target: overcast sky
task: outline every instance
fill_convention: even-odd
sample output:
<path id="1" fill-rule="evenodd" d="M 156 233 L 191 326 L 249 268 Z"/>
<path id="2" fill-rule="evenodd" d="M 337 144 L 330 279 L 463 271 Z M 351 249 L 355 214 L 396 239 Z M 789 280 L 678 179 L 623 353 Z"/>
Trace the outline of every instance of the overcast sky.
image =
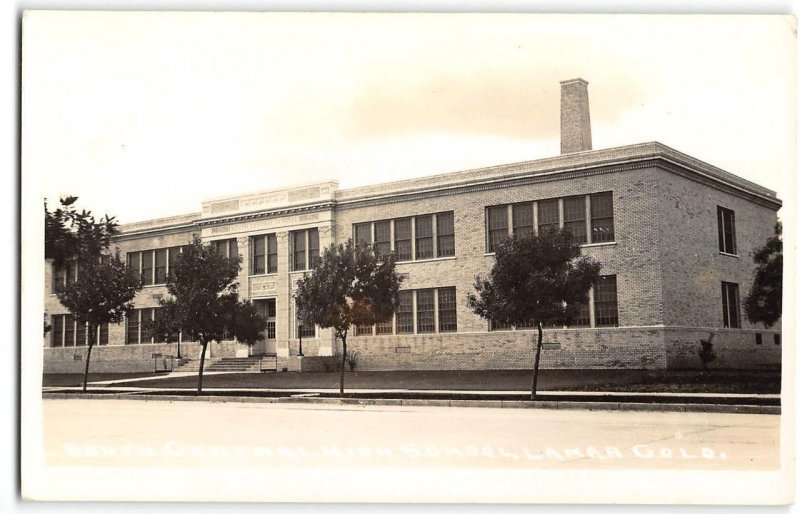
<path id="1" fill-rule="evenodd" d="M 117 216 L 121 223 L 200 211 L 202 200 L 325 179 L 338 179 L 341 188 L 553 156 L 559 154 L 559 80 L 581 77 L 588 81 L 594 149 L 655 140 L 782 193 L 795 169 L 794 25 L 789 17 L 470 15 L 179 13 L 36 13 L 27 17 L 23 27 L 23 182 L 30 181 L 52 202 L 65 193 L 81 196 L 80 207 Z"/>

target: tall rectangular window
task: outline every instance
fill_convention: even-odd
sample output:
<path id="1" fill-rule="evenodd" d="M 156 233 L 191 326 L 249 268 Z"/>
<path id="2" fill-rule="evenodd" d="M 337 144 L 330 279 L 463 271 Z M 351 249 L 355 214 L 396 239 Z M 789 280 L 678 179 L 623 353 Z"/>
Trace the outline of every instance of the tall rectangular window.
<path id="1" fill-rule="evenodd" d="M 391 252 L 390 243 L 390 220 L 375 222 L 374 227 L 375 234 L 373 246 L 375 250 L 382 255 L 387 255 Z"/>
<path id="2" fill-rule="evenodd" d="M 495 252 L 498 246 L 508 238 L 508 223 L 507 206 L 501 206 L 489 207 L 487 210 L 487 228 L 488 232 L 487 251 L 491 253 Z"/>
<path id="3" fill-rule="evenodd" d="M 303 323 L 298 319 L 296 321 L 296 338 L 299 338 L 301 335 L 303 339 L 309 338 L 316 338 L 316 326 L 312 323 Z"/>
<path id="4" fill-rule="evenodd" d="M 613 196 L 611 192 L 592 194 L 590 197 L 591 225 L 592 243 L 610 242 L 615 240 L 614 225 Z"/>
<path id="5" fill-rule="evenodd" d="M 734 211 L 718 206 L 717 208 L 718 224 L 719 246 L 719 251 L 725 253 L 737 255 L 735 227 L 735 215 Z"/>
<path id="6" fill-rule="evenodd" d="M 126 255 L 127 267 L 132 270 L 137 274 L 141 275 L 141 252 L 128 252 Z"/>
<path id="7" fill-rule="evenodd" d="M 395 253 L 396 251 L 398 261 L 407 261 L 412 260 L 411 219 L 409 218 L 395 220 Z"/>
<path id="8" fill-rule="evenodd" d="M 152 341 L 151 324 L 153 320 L 154 310 L 153 308 L 148 308 L 144 309 L 141 309 L 140 328 L 140 343 L 151 343 Z"/>
<path id="9" fill-rule="evenodd" d="M 360 223 L 354 225 L 354 237 L 355 245 L 359 247 L 364 247 L 369 246 L 372 242 L 371 223 Z"/>
<path id="10" fill-rule="evenodd" d="M 413 291 L 407 290 L 399 291 L 399 305 L 396 312 L 397 322 L 397 334 L 404 334 L 413 333 Z"/>
<path id="11" fill-rule="evenodd" d="M 564 228 L 570 232 L 574 243 L 581 244 L 586 243 L 586 203 L 585 196 L 568 197 L 563 199 L 563 204 Z"/>
<path id="12" fill-rule="evenodd" d="M 293 233 L 292 243 L 293 241 L 293 271 L 306 270 L 306 231 L 299 231 Z"/>
<path id="13" fill-rule="evenodd" d="M 277 273 L 278 269 L 278 259 L 277 242 L 277 238 L 276 234 L 269 234 L 265 236 L 266 244 L 267 256 L 266 254 L 267 262 L 267 273 Z"/>
<path id="14" fill-rule="evenodd" d="M 433 247 L 432 216 L 428 215 L 423 216 L 417 216 L 415 219 L 416 259 L 429 259 L 433 257 Z"/>
<path id="15" fill-rule="evenodd" d="M 618 326 L 618 313 L 617 292 L 616 275 L 599 276 L 594 289 L 595 326 Z"/>
<path id="16" fill-rule="evenodd" d="M 167 249 L 159 249 L 155 251 L 155 284 L 165 284 L 167 276 Z"/>
<path id="17" fill-rule="evenodd" d="M 54 347 L 60 347 L 64 346 L 63 336 L 64 324 L 64 315 L 53 315 L 52 320 L 51 335 L 52 333 L 51 346 Z"/>
<path id="18" fill-rule="evenodd" d="M 70 347 L 75 346 L 75 321 L 73 315 L 65 315 L 64 322 L 64 346 Z"/>
<path id="19" fill-rule="evenodd" d="M 541 200 L 537 202 L 538 228 L 538 233 L 541 234 L 549 230 L 559 230 L 559 218 L 558 199 L 551 199 L 549 200 Z"/>
<path id="20" fill-rule="evenodd" d="M 53 288 L 54 292 L 58 292 L 62 291 L 65 286 L 66 282 L 66 267 L 62 266 L 54 266 L 54 284 Z"/>
<path id="21" fill-rule="evenodd" d="M 522 204 L 516 204 L 512 206 L 513 232 L 517 237 L 527 237 L 533 235 L 533 226 L 534 222 L 533 211 L 533 203 L 524 203 Z"/>
<path id="22" fill-rule="evenodd" d="M 108 325 L 109 324 L 105 323 L 100 326 L 98 332 L 99 332 L 98 337 L 98 344 L 102 346 L 108 345 Z"/>
<path id="23" fill-rule="evenodd" d="M 308 230 L 308 248 L 309 256 L 308 261 L 311 268 L 315 267 L 318 261 L 320 256 L 319 247 L 319 232 L 317 228 L 313 228 Z"/>
<path id="24" fill-rule="evenodd" d="M 174 279 L 175 275 L 175 267 L 177 263 L 178 258 L 181 252 L 181 247 L 172 247 L 168 249 L 168 274 L 170 278 Z"/>
<path id="25" fill-rule="evenodd" d="M 76 329 L 75 334 L 76 346 L 87 346 L 87 325 L 84 323 L 76 322 Z"/>
<path id="26" fill-rule="evenodd" d="M 454 212 L 447 212 L 445 213 L 440 213 L 436 215 L 437 241 L 437 257 L 449 257 L 455 255 L 454 224 Z"/>
<path id="27" fill-rule="evenodd" d="M 453 332 L 457 331 L 456 302 L 456 287 L 438 288 L 439 332 Z"/>
<path id="28" fill-rule="evenodd" d="M 431 289 L 417 290 L 417 333 L 430 333 L 435 332 L 435 315 L 434 290 Z"/>
<path id="29" fill-rule="evenodd" d="M 141 274 L 144 285 L 153 285 L 153 250 L 142 251 L 142 269 Z"/>
<path id="30" fill-rule="evenodd" d="M 567 320 L 570 327 L 586 327 L 590 326 L 590 314 L 589 303 L 588 302 L 576 304 L 572 307 L 570 314 L 571 318 Z"/>
<path id="31" fill-rule="evenodd" d="M 739 304 L 739 297 L 738 284 L 726 282 L 722 282 L 722 294 L 723 316 L 723 326 L 727 328 L 741 328 Z"/>
<path id="32" fill-rule="evenodd" d="M 138 309 L 134 309 L 128 314 L 126 322 L 126 344 L 139 344 L 140 313 L 142 312 Z"/>
<path id="33" fill-rule="evenodd" d="M 251 273 L 255 275 L 265 274 L 266 270 L 266 240 L 264 236 L 255 236 L 251 238 L 252 256 L 252 268 Z"/>
<path id="34" fill-rule="evenodd" d="M 239 256 L 238 247 L 238 242 L 236 238 L 231 238 L 223 240 L 213 241 L 212 244 L 217 254 L 223 257 L 230 258 L 234 258 Z"/>

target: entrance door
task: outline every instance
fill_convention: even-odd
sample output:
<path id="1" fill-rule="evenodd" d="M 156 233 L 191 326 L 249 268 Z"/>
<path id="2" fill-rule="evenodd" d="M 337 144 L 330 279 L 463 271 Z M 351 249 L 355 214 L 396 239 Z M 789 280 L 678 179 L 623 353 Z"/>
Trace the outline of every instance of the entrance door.
<path id="1" fill-rule="evenodd" d="M 260 316 L 266 320 L 267 324 L 264 335 L 265 347 L 265 353 L 272 354 L 276 354 L 276 299 L 272 299 L 254 300 Z"/>

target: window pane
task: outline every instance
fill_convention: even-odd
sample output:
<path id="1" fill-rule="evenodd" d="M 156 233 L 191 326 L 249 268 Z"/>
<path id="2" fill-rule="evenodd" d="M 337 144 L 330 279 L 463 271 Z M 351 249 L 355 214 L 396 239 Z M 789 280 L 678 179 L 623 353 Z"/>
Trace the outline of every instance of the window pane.
<path id="1" fill-rule="evenodd" d="M 552 199 L 550 200 L 537 201 L 538 229 L 538 233 L 541 234 L 549 230 L 558 230 L 559 224 L 558 199 Z"/>
<path id="2" fill-rule="evenodd" d="M 174 271 L 177 261 L 178 257 L 180 254 L 180 247 L 173 247 L 168 249 L 168 273 L 170 277 L 174 279 Z"/>
<path id="3" fill-rule="evenodd" d="M 435 331 L 435 325 L 434 321 L 435 317 L 434 312 L 434 290 L 417 290 L 417 333 L 430 333 Z"/>
<path id="4" fill-rule="evenodd" d="M 718 207 L 718 226 L 720 251 L 725 253 L 736 254 L 735 220 L 735 216 L 734 211 L 720 207 Z"/>
<path id="5" fill-rule="evenodd" d="M 595 310 L 595 326 L 618 326 L 617 298 L 616 275 L 600 276 L 594 290 L 595 302 L 594 300 Z"/>
<path id="6" fill-rule="evenodd" d="M 54 290 L 57 292 L 63 290 L 65 284 L 66 276 L 66 268 L 62 266 L 60 267 L 55 267 Z"/>
<path id="7" fill-rule="evenodd" d="M 398 261 L 407 261 L 412 259 L 411 230 L 411 218 L 407 218 L 403 219 L 395 220 L 395 249 Z"/>
<path id="8" fill-rule="evenodd" d="M 126 254 L 127 262 L 127 266 L 135 272 L 140 274 L 140 258 L 141 252 L 130 252 Z"/>
<path id="9" fill-rule="evenodd" d="M 740 318 L 738 284 L 725 282 L 722 282 L 723 314 L 723 326 L 727 328 L 741 328 Z"/>
<path id="10" fill-rule="evenodd" d="M 508 227 L 507 206 L 489 207 L 487 214 L 488 218 L 488 252 L 494 252 L 498 246 L 508 238 Z"/>
<path id="11" fill-rule="evenodd" d="M 238 242 L 236 238 L 233 238 L 229 240 L 228 256 L 230 258 L 234 258 L 238 257 L 239 254 L 238 249 Z"/>
<path id="12" fill-rule="evenodd" d="M 267 273 L 277 273 L 278 269 L 278 261 L 277 242 L 277 238 L 275 234 L 270 234 L 266 236 L 267 246 Z"/>
<path id="13" fill-rule="evenodd" d="M 51 347 L 62 347 L 63 343 L 64 315 L 52 315 L 52 338 Z"/>
<path id="14" fill-rule="evenodd" d="M 266 257 L 265 250 L 265 236 L 254 236 L 252 239 L 253 255 L 252 259 L 253 265 L 252 273 L 257 275 L 265 273 L 265 261 Z"/>
<path id="15" fill-rule="evenodd" d="M 413 333 L 413 292 L 409 290 L 399 292 L 399 305 L 396 313 L 397 319 L 397 334 Z"/>
<path id="16" fill-rule="evenodd" d="M 438 289 L 439 328 L 439 332 L 454 332 L 457 330 L 456 307 L 456 290 L 454 286 L 449 288 L 442 288 Z"/>
<path id="17" fill-rule="evenodd" d="M 512 206 L 513 230 L 514 234 L 520 237 L 525 237 L 533 234 L 533 203 L 525 203 L 523 204 L 516 204 Z"/>
<path id="18" fill-rule="evenodd" d="M 357 325 L 356 328 L 355 332 L 355 336 L 371 336 L 372 334 L 372 325 Z"/>
<path id="19" fill-rule="evenodd" d="M 298 338 L 301 334 L 303 338 L 315 338 L 315 324 L 303 324 L 301 328 L 300 323 L 301 321 L 297 320 L 297 330 Z"/>
<path id="20" fill-rule="evenodd" d="M 384 322 L 380 322 L 376 324 L 376 334 L 380 335 L 391 334 L 393 333 L 393 329 L 392 318 Z"/>
<path id="21" fill-rule="evenodd" d="M 490 320 L 490 331 L 498 331 L 511 330 L 512 326 L 510 323 L 503 323 L 497 322 L 493 320 Z"/>
<path id="22" fill-rule="evenodd" d="M 85 323 L 76 323 L 76 334 L 75 338 L 76 342 L 76 346 L 87 346 L 87 327 Z"/>
<path id="23" fill-rule="evenodd" d="M 155 284 L 162 284 L 166 283 L 167 267 L 167 249 L 160 249 L 155 251 Z"/>
<path id="24" fill-rule="evenodd" d="M 108 345 L 108 325 L 109 324 L 105 323 L 99 326 L 99 339 L 98 344 L 101 345 Z"/>
<path id="25" fill-rule="evenodd" d="M 388 255 L 390 252 L 390 221 L 381 221 L 374 224 L 375 234 L 375 238 L 374 247 L 377 252 L 383 255 Z"/>
<path id="26" fill-rule="evenodd" d="M 292 232 L 293 254 L 293 269 L 294 271 L 307 269 L 305 261 L 306 255 L 306 231 Z"/>
<path id="27" fill-rule="evenodd" d="M 142 277 L 144 285 L 153 285 L 153 250 L 142 252 Z"/>
<path id="28" fill-rule="evenodd" d="M 442 257 L 455 256 L 454 227 L 454 216 L 452 212 L 448 213 L 440 213 L 436 215 L 437 231 L 437 256 Z"/>
<path id="29" fill-rule="evenodd" d="M 313 228 L 308 230 L 309 248 L 308 247 L 309 254 L 309 258 L 310 266 L 313 267 L 315 266 L 319 258 L 319 233 L 317 228 Z"/>
<path id="30" fill-rule="evenodd" d="M 592 243 L 615 241 L 614 226 L 613 201 L 611 192 L 607 193 L 593 194 L 590 198 L 592 222 L 591 220 L 592 234 Z"/>
<path id="31" fill-rule="evenodd" d="M 64 321 L 65 325 L 64 346 L 69 346 L 67 347 L 75 346 L 75 323 L 73 315 L 65 315 Z"/>
<path id="32" fill-rule="evenodd" d="M 372 243 L 371 230 L 371 223 L 361 223 L 354 226 L 354 237 L 356 246 L 365 247 Z"/>
<path id="33" fill-rule="evenodd" d="M 131 312 L 127 318 L 126 333 L 126 344 L 139 344 L 139 322 L 140 310 L 136 309 Z"/>
<path id="34" fill-rule="evenodd" d="M 580 244 L 586 243 L 586 205 L 584 196 L 576 196 L 563 199 L 564 228 L 568 230 L 571 234 L 575 243 Z"/>
<path id="35" fill-rule="evenodd" d="M 142 309 L 141 311 L 140 332 L 141 330 L 140 343 L 152 343 L 152 336 L 150 328 L 150 324 L 153 318 L 152 318 L 154 309 L 150 308 L 146 309 Z"/>
<path id="36" fill-rule="evenodd" d="M 572 308 L 570 313 L 571 317 L 568 321 L 568 326 L 573 327 L 590 326 L 590 311 L 588 302 L 574 305 Z"/>
<path id="37" fill-rule="evenodd" d="M 427 215 L 425 216 L 419 216 L 415 218 L 416 253 L 416 259 L 428 259 L 433 257 L 432 220 L 432 216 Z"/>

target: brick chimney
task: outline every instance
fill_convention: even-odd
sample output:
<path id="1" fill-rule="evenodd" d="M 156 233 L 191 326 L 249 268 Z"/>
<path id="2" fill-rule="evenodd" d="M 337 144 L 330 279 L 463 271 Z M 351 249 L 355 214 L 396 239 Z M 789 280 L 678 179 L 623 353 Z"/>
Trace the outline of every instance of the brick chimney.
<path id="1" fill-rule="evenodd" d="M 561 86 L 561 154 L 591 150 L 592 148 L 587 82 L 579 78 L 560 82 Z"/>

